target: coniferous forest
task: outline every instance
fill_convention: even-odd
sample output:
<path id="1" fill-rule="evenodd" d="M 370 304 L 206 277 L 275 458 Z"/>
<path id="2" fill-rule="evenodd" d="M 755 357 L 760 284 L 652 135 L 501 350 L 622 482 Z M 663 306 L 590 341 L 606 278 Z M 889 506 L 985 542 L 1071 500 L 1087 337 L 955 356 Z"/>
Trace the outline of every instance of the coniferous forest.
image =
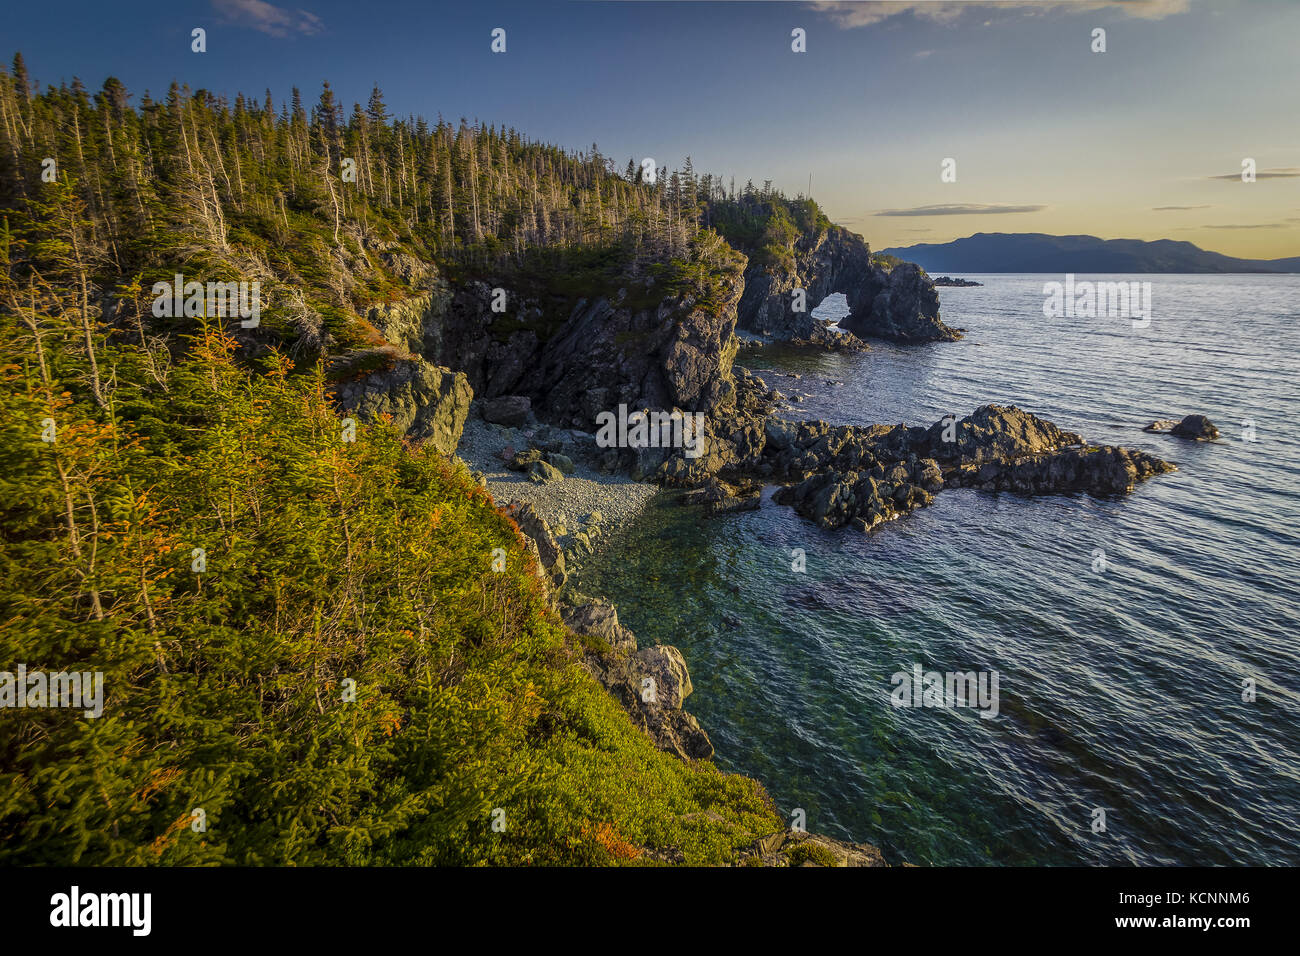
<path id="1" fill-rule="evenodd" d="M 823 220 L 815 204 L 683 169 L 623 167 L 596 150 L 572 153 L 488 124 L 390 116 L 380 90 L 348 109 L 326 84 L 315 101 L 220 96 L 174 84 L 163 99 L 129 95 L 111 76 L 93 93 L 80 82 L 39 90 L 18 55 L 0 78 L 0 457 L 0 656 L 34 670 L 104 672 L 104 714 L 90 721 L 67 709 L 10 709 L 0 715 L 0 860 L 12 864 L 604 863 L 669 861 L 719 864 L 781 824 L 756 782 L 661 753 L 578 664 L 584 644 L 549 608 L 517 529 L 459 464 L 375 421 L 344 438 L 329 387 L 331 360 L 377 340 L 365 310 L 409 296 L 429 267 L 451 276 L 560 274 L 580 289 L 613 275 L 703 287 L 731 254 L 723 235 L 773 260 L 787 254 L 797 228 Z M 261 283 L 261 325 L 249 330 L 222 314 L 156 315 L 151 288 L 179 272 L 188 280 Z M 490 568 L 494 548 L 508 553 L 506 573 Z"/>

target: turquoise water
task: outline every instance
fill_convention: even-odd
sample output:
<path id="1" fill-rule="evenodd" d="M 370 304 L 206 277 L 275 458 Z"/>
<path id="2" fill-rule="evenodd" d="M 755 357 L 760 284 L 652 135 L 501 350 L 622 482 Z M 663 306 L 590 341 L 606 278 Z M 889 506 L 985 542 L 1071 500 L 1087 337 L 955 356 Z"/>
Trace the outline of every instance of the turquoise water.
<path id="1" fill-rule="evenodd" d="M 903 348 L 878 342 L 866 356 L 766 348 L 741 360 L 780 391 L 811 393 L 794 416 L 847 423 L 926 423 L 991 402 L 1018 405 L 1094 441 L 1144 448 L 1180 466 L 1118 501 L 1069 496 L 1029 499 L 964 490 L 943 491 L 932 506 L 866 535 L 851 530 L 823 531 L 768 500 L 759 511 L 707 520 L 663 495 L 617 548 L 582 570 L 581 587 L 610 597 L 643 643 L 673 643 L 684 651 L 696 689 L 688 704 L 715 741 L 718 766 L 762 779 L 783 812 L 806 811 L 808 829 L 879 845 L 890 860 L 930 864 L 1300 864 L 1300 276 L 1150 276 L 1154 318 L 1143 331 L 1123 319 L 1044 319 L 1042 276 L 975 276 L 984 287 L 941 289 L 943 320 L 968 332 L 964 342 Z M 890 676 L 916 663 L 931 671 L 998 671 L 1000 714 L 983 720 L 975 710 L 892 708 Z M 1220 443 L 1201 445 L 1140 431 L 1146 422 L 1195 412 L 1208 415 L 1224 433 Z M 806 551 L 806 573 L 790 570 L 795 547 Z M 1242 701 L 1242 679 L 1255 681 L 1256 700 Z M 1105 809 L 1105 832 L 1093 833 L 1094 809 Z M 1092 570 L 1099 548 L 1108 567 Z"/>

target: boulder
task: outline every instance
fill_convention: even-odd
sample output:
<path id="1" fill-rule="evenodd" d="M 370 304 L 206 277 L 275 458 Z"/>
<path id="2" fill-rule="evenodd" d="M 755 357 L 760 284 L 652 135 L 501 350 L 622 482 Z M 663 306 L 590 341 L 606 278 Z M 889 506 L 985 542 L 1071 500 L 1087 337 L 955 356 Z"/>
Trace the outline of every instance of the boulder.
<path id="1" fill-rule="evenodd" d="M 528 476 L 531 481 L 540 484 L 547 484 L 562 481 L 565 475 L 557 468 L 545 461 L 540 460 L 532 462 L 528 469 Z"/>
<path id="2" fill-rule="evenodd" d="M 529 448 L 522 451 L 512 453 L 505 462 L 506 469 L 517 471 L 527 471 L 536 463 L 542 461 L 543 453 L 538 448 Z"/>
<path id="3" fill-rule="evenodd" d="M 531 401 L 527 396 L 511 395 L 488 399 L 482 404 L 481 411 L 482 416 L 487 422 L 513 428 L 522 426 L 527 423 L 531 415 Z"/>
<path id="4" fill-rule="evenodd" d="M 1198 441 L 1214 441 L 1220 436 L 1217 428 L 1206 416 L 1194 414 L 1185 417 L 1171 428 L 1170 434 L 1182 438 Z"/>
<path id="5" fill-rule="evenodd" d="M 565 455 L 558 452 L 548 452 L 545 456 L 547 462 L 566 476 L 574 473 L 575 467 L 572 459 Z"/>
<path id="6" fill-rule="evenodd" d="M 378 420 L 385 416 L 411 440 L 430 443 L 443 455 L 452 455 L 459 443 L 473 394 L 465 374 L 431 364 L 420 357 L 405 356 L 395 350 L 381 349 L 350 355 L 346 367 L 335 370 L 336 374 L 349 375 L 352 368 L 367 369 L 375 363 L 378 369 L 358 373 L 335 385 L 335 394 L 341 411 L 367 421 Z"/>
<path id="7" fill-rule="evenodd" d="M 640 665 L 643 696 L 649 692 L 644 682 L 646 678 L 653 680 L 653 694 L 660 706 L 680 710 L 685 700 L 694 690 L 682 653 L 675 647 L 668 645 L 654 645 L 637 652 L 635 656 Z"/>
<path id="8" fill-rule="evenodd" d="M 637 652 L 637 642 L 633 632 L 619 623 L 617 611 L 613 604 L 604 600 L 599 599 L 577 606 L 567 606 L 561 609 L 561 615 L 566 625 L 573 631 L 603 640 L 614 651 L 628 654 Z"/>

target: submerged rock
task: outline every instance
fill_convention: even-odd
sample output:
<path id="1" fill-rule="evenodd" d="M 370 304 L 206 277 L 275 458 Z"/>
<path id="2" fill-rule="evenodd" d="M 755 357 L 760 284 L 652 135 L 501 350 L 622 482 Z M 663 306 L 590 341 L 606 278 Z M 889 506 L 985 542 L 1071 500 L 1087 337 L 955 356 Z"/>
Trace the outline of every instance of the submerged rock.
<path id="1" fill-rule="evenodd" d="M 1170 419 L 1158 420 L 1152 422 L 1143 428 L 1144 431 L 1151 432 L 1169 432 L 1172 428 L 1178 424 L 1178 420 Z"/>

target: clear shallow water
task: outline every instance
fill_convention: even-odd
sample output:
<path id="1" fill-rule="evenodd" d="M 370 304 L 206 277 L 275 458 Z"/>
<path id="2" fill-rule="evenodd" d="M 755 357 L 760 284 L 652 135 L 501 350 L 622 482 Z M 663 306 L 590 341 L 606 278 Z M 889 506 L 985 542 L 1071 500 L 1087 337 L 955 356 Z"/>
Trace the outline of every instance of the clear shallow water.
<path id="1" fill-rule="evenodd" d="M 772 387 L 811 394 L 790 416 L 839 422 L 923 424 L 991 402 L 1018 405 L 1097 442 L 1142 447 L 1179 465 L 1120 501 L 1071 496 L 1030 499 L 965 490 L 941 491 L 934 505 L 869 534 L 823 531 L 769 501 L 757 512 L 708 520 L 661 497 L 619 548 L 583 570 L 580 587 L 612 598 L 642 643 L 675 643 L 686 655 L 696 691 L 687 703 L 716 743 L 718 765 L 762 779 L 782 810 L 805 809 L 809 829 L 879 845 L 890 860 L 932 864 L 1300 864 L 1300 276 L 1151 276 L 1154 320 L 1144 331 L 1121 319 L 1044 319 L 1041 276 L 974 276 L 984 287 L 940 289 L 944 321 L 968 331 L 963 342 L 904 348 L 876 342 L 867 356 L 769 349 L 742 359 Z M 916 663 L 937 671 L 997 670 L 1001 713 L 990 721 L 972 711 L 891 707 L 891 675 Z M 1144 423 L 1194 412 L 1209 415 L 1224 435 L 1208 446 L 1141 432 Z M 792 548 L 806 550 L 807 573 L 790 571 Z M 1256 680 L 1258 700 L 1241 701 L 1242 678 Z M 1096 807 L 1106 809 L 1106 833 L 1090 830 Z M 1094 549 L 1104 549 L 1109 568 L 1093 572 Z M 1256 442 L 1241 440 L 1246 419 L 1255 422 Z"/>

